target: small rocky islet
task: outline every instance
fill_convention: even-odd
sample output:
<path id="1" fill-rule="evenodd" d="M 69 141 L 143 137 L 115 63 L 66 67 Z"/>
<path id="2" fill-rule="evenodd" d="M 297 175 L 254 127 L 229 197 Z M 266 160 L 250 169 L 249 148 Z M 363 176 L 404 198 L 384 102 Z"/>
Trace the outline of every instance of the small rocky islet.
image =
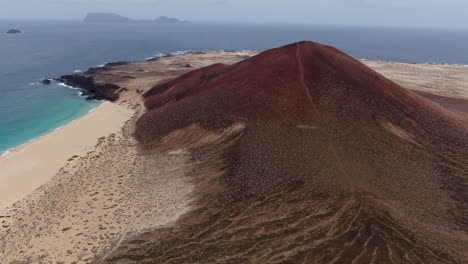
<path id="1" fill-rule="evenodd" d="M 7 31 L 6 34 L 19 34 L 24 33 L 20 30 L 16 29 L 11 29 Z"/>

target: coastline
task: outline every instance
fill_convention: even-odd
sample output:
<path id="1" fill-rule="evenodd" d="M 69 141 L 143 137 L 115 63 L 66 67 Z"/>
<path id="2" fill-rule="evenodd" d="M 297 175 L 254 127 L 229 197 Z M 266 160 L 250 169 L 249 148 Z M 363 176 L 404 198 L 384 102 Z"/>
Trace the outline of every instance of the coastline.
<path id="1" fill-rule="evenodd" d="M 0 215 L 16 207 L 15 203 L 28 199 L 27 196 L 34 193 L 40 186 L 53 181 L 53 177 L 73 160 L 72 157 L 80 157 L 97 150 L 96 145 L 98 139 L 120 131 L 125 122 L 131 118 L 135 110 L 126 100 L 133 101 L 133 103 L 140 104 L 140 92 L 119 88 L 112 101 L 106 100 L 102 103 L 85 114 L 71 121 L 27 142 L 4 151 L 0 152 Z M 183 56 L 188 56 L 190 61 L 195 62 L 200 54 L 205 54 L 209 57 L 196 63 L 196 67 L 203 67 L 215 62 L 220 59 L 217 55 L 224 56 L 227 63 L 237 62 L 242 56 L 255 54 L 258 52 L 248 51 L 209 51 L 205 52 L 189 51 L 177 51 L 171 53 L 159 54 L 141 61 L 109 62 L 90 68 L 85 71 L 75 72 L 70 75 L 65 75 L 55 80 L 59 81 L 59 85 L 72 89 L 80 89 L 87 91 L 97 87 L 105 91 L 110 90 L 107 83 L 98 80 L 95 84 L 93 80 L 90 88 L 89 83 L 71 83 L 63 78 L 67 76 L 84 76 L 88 73 L 93 73 L 110 68 L 125 66 L 131 67 L 135 64 L 148 64 L 158 63 L 160 59 L 171 59 Z M 155 84 L 166 78 L 173 78 L 193 69 L 182 66 L 180 72 L 165 73 L 165 75 L 153 77 Z M 48 149 L 52 152 L 42 156 L 44 149 Z M 82 96 L 84 98 L 95 93 L 90 92 Z M 145 82 L 146 89 L 151 88 Z M 55 146 L 52 150 L 48 146 Z M 139 82 L 134 85 L 141 86 Z M 164 68 L 169 66 L 163 64 Z"/>
<path id="2" fill-rule="evenodd" d="M 64 93 L 64 98 L 57 98 L 63 106 L 68 107 L 62 114 L 61 111 L 51 112 L 42 116 L 47 116 L 47 118 L 42 118 L 40 125 L 36 122 L 34 126 L 31 123 L 32 118 L 27 118 L 18 122 L 21 128 L 14 127 L 6 133 L 2 131 L 2 139 L 0 143 L 0 158 L 5 156 L 16 150 L 25 146 L 46 135 L 47 135 L 72 123 L 96 109 L 101 103 L 100 101 L 85 101 L 80 88 L 72 87 L 60 82 L 56 82 L 56 80 L 52 78 L 43 78 L 40 80 L 48 80 L 52 82 L 49 84 L 44 84 L 40 81 L 28 83 L 40 89 L 49 89 L 53 90 L 59 88 L 65 91 L 69 90 L 73 91 L 73 95 Z M 18 135 L 9 137 L 8 133 L 13 134 L 16 128 L 19 132 Z M 34 132 L 28 133 L 22 133 L 27 130 L 30 126 Z"/>
<path id="3" fill-rule="evenodd" d="M 132 111 L 117 103 L 105 102 L 76 119 L 45 134 L 13 148 L 0 152 L 0 211 L 1 212 L 26 196 L 48 181 L 57 173 L 59 169 L 67 164 L 67 160 L 75 155 L 71 152 L 86 154 L 85 150 L 92 150 L 98 138 L 116 132 L 131 115 Z M 442 63 L 402 62 L 396 62 L 385 60 L 372 60 L 355 58 L 390 79 L 422 95 L 427 91 L 432 93 L 462 99 L 464 103 L 468 98 L 468 87 L 451 89 L 457 91 L 449 94 L 442 94 L 433 87 L 421 87 L 422 80 L 406 80 L 402 73 L 397 73 L 400 67 L 410 71 L 418 68 L 418 72 L 412 72 L 415 76 L 432 69 L 439 71 L 443 68 L 457 69 L 465 72 L 468 65 Z M 214 55 L 225 56 L 229 54 L 241 56 L 252 56 L 258 54 L 258 51 L 241 50 L 243 51 L 179 51 L 163 54 L 157 54 L 143 60 L 133 61 L 111 62 L 105 63 L 96 67 L 92 67 L 85 71 L 76 71 L 69 76 L 91 76 L 95 78 L 94 74 L 99 75 L 101 70 L 112 70 L 122 66 L 131 68 L 135 65 L 144 66 L 161 60 L 187 57 L 187 61 L 192 61 L 198 55 Z M 68 139 L 76 138 L 85 131 L 91 132 L 90 125 L 95 123 L 91 133 L 76 146 L 60 146 L 60 154 L 65 156 L 54 159 L 54 164 L 46 162 L 29 166 L 5 164 L 14 160 L 13 164 L 20 164 L 19 160 L 29 160 L 34 155 L 28 154 L 36 151 L 41 146 L 45 149 L 48 142 L 58 141 L 57 135 L 66 134 Z M 75 89 L 91 89 L 86 85 L 78 82 L 76 86 L 63 80 L 59 85 Z M 30 171 L 38 166 L 54 168 L 40 173 L 41 177 L 32 177 Z M 102 86 L 105 91 L 107 82 L 98 78 L 95 83 Z M 14 193 L 8 190 L 12 184 L 22 191 Z M 28 183 L 21 183 L 21 176 L 17 177 L 12 175 L 26 175 L 22 180 L 29 179 Z M 105 116 L 112 117 L 101 123 L 96 121 Z M 114 101 L 122 101 L 118 94 Z M 165 78 L 154 78 L 156 83 Z M 180 75 L 176 74 L 166 74 L 170 77 Z M 120 86 L 120 79 L 115 82 Z M 451 88 L 456 85 L 450 83 Z M 129 93 L 125 89 L 124 94 Z M 66 153 L 71 157 L 65 157 Z M 8 177 L 2 174 L 9 174 Z M 187 71 L 193 70 L 189 68 Z"/>
<path id="4" fill-rule="evenodd" d="M 50 130 L 51 131 L 46 132 L 43 134 L 33 138 L 25 142 L 13 147 L 9 148 L 10 149 L 0 151 L 0 159 L 10 154 L 15 151 L 27 146 L 28 145 L 43 137 L 48 135 L 67 126 L 75 122 L 81 118 L 96 110 L 100 105 L 97 105 L 96 107 L 89 110 L 88 112 L 81 115 L 65 124 L 59 126 Z"/>
<path id="5" fill-rule="evenodd" d="M 0 157 L 0 212 L 5 210 L 16 202 L 27 196 L 43 184 L 49 181 L 67 162 L 71 157 L 84 155 L 88 151 L 92 151 L 98 139 L 103 136 L 118 132 L 124 123 L 132 116 L 133 112 L 125 107 L 108 102 L 104 102 L 92 111 L 70 123 L 64 126 L 60 127 L 49 133 L 13 149 L 8 154 Z"/>
<path id="6" fill-rule="evenodd" d="M 186 151 L 167 152 L 163 150 L 147 153 L 142 153 L 133 137 L 134 128 L 138 117 L 144 110 L 141 94 L 155 85 L 193 70 L 216 63 L 234 64 L 254 54 L 245 52 L 218 52 L 214 53 L 189 53 L 178 56 L 170 56 L 150 61 L 143 61 L 126 64 L 112 63 L 100 69 L 84 71 L 80 76 L 92 76 L 95 85 L 116 92 L 112 87 L 120 87 L 115 103 L 105 102 L 95 110 L 71 124 L 27 145 L 0 159 L 0 164 L 8 164 L 7 160 L 23 173 L 21 177 L 0 177 L 0 201 L 0 255 L 7 257 L 2 261 L 33 263 L 45 261 L 73 263 L 89 263 L 96 257 L 115 247 L 126 238 L 155 228 L 172 226 L 183 215 L 191 210 L 193 184 L 189 177 L 196 165 L 191 153 Z M 23 161 L 29 158 L 42 159 L 42 163 L 32 165 L 44 165 L 44 171 L 28 168 Z M 101 80 L 91 75 L 115 69 L 120 73 Z M 93 134 L 80 146 L 76 146 L 75 138 L 83 138 L 85 134 Z M 55 147 L 60 146 L 60 154 L 55 153 L 55 157 L 44 151 Z M 56 135 L 62 135 L 67 145 L 61 145 Z M 106 105 L 111 109 L 104 115 L 100 114 Z M 32 156 L 22 155 L 22 151 L 28 152 Z M 84 122 L 87 118 L 95 121 Z M 100 120 L 92 116 L 101 116 Z"/>
<path id="7" fill-rule="evenodd" d="M 163 53 L 159 53 L 145 58 L 141 60 L 112 62 L 114 61 L 107 62 L 91 67 L 86 70 L 75 70 L 69 75 L 71 76 L 84 74 L 90 71 L 99 70 L 103 69 L 109 66 L 121 65 L 138 63 L 155 61 L 167 57 L 173 57 L 188 54 L 193 54 L 204 53 L 208 54 L 213 53 L 233 53 L 237 52 L 253 54 L 257 54 L 262 51 L 250 50 L 241 50 L 237 51 L 221 50 L 216 51 L 210 50 L 199 51 L 195 50 L 180 50 L 175 52 Z M 389 65 L 394 64 L 414 66 L 432 67 L 436 66 L 447 67 L 453 67 L 457 68 L 461 67 L 468 68 L 468 65 L 447 63 L 443 62 L 405 62 L 401 61 L 379 60 L 359 58 L 356 57 L 356 59 L 371 67 L 378 67 L 382 64 Z M 20 148 L 22 148 L 38 139 L 64 127 L 65 126 L 69 125 L 82 117 L 88 114 L 87 113 L 69 121 L 69 122 L 30 140 L 14 147 L 0 151 L 0 158 L 8 155 Z M 58 85 L 71 89 L 78 90 L 85 90 L 90 88 L 85 86 L 77 87 L 61 82 L 60 81 Z M 83 94 L 83 92 L 80 92 L 80 97 L 85 98 L 88 96 Z M 468 99 L 468 95 L 465 92 L 462 96 Z M 51 80 L 59 80 L 54 78 L 44 78 Z M 89 112 L 93 111 L 97 108 L 93 108 Z M 39 82 L 31 83 L 32 84 L 36 84 Z M 406 83 L 402 83 L 402 85 L 406 85 Z"/>
<path id="8" fill-rule="evenodd" d="M 158 228 L 175 226 L 183 215 L 193 211 L 196 193 L 193 176 L 200 163 L 193 156 L 189 146 L 208 143 L 200 138 L 215 140 L 220 136 L 192 126 L 169 134 L 154 151 L 140 150 L 133 136 L 136 120 L 144 109 L 141 95 L 159 83 L 170 80 L 190 71 L 216 63 L 233 64 L 256 54 L 252 52 L 193 52 L 174 56 L 163 57 L 153 60 L 118 63 L 107 63 L 104 67 L 91 69 L 75 75 L 93 79 L 92 86 L 116 93 L 116 103 L 105 102 L 96 109 L 63 127 L 20 147 L 5 157 L 0 157 L 0 217 L 5 217 L 5 224 L 0 223 L 0 255 L 4 254 L 10 261 L 39 262 L 43 260 L 88 263 L 100 256 L 108 256 L 127 240 L 135 236 Z M 468 68 L 458 66 L 369 61 L 363 61 L 374 70 L 414 91 L 426 91 L 463 100 L 468 99 L 468 80 L 463 77 Z M 19 177 L 2 178 L 3 169 L 2 162 L 8 159 L 22 172 Z M 24 160 L 39 159 L 43 161 L 31 166 L 43 166 L 41 171 L 29 167 Z M 10 197 L 8 213 L 3 214 L 2 209 L 7 201 L 4 197 Z M 443 84 L 447 91 L 438 86 L 428 86 L 427 83 Z M 185 145 L 176 140 L 183 136 Z M 63 138 L 64 146 L 58 139 Z M 87 90 L 86 83 L 81 88 Z"/>

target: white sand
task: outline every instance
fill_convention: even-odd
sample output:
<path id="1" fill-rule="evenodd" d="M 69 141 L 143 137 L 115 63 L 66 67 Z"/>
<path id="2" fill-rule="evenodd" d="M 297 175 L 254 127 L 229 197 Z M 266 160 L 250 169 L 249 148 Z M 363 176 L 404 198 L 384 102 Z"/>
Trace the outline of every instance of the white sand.
<path id="1" fill-rule="evenodd" d="M 120 131 L 98 139 L 95 145 L 91 144 L 88 153 L 86 147 L 82 148 L 83 155 L 70 161 L 62 159 L 63 167 L 49 180 L 4 213 L 0 213 L 0 263 L 92 263 L 93 259 L 112 252 L 120 242 L 133 235 L 160 227 L 170 225 L 190 209 L 192 185 L 187 175 L 193 170 L 194 164 L 191 160 L 191 154 L 185 151 L 168 154 L 157 150 L 141 153 L 132 135 L 135 120 L 142 108 L 135 106 L 135 115 L 125 123 Z M 115 110 L 110 116 L 105 116 L 90 125 L 81 124 L 69 137 L 74 138 L 77 132 L 104 126 L 109 128 L 110 124 L 103 124 L 123 114 Z M 97 135 L 91 142 L 96 142 Z M 40 151 L 35 154 L 41 155 Z"/>
<path id="2" fill-rule="evenodd" d="M 97 142 L 98 138 L 120 131 L 122 124 L 132 116 L 133 112 L 127 108 L 106 101 L 95 110 L 72 123 L 22 146 L 16 149 L 7 155 L 0 158 L 0 212 L 34 191 L 36 189 L 49 180 L 66 164 L 68 159 L 75 155 L 80 156 L 93 149 Z"/>

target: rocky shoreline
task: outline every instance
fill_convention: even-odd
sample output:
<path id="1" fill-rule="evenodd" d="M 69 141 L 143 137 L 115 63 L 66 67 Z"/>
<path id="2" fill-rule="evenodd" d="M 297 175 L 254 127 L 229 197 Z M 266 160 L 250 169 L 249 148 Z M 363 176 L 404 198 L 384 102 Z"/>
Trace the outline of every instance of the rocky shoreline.
<path id="1" fill-rule="evenodd" d="M 86 97 L 86 100 L 106 100 L 112 102 L 118 102 L 122 98 L 124 94 L 137 95 L 152 87 L 146 87 L 146 83 L 141 86 L 135 87 L 134 84 L 139 82 L 143 79 L 152 80 L 153 85 L 163 79 L 169 79 L 181 75 L 198 67 L 205 66 L 211 62 L 213 56 L 227 58 L 228 62 L 234 62 L 257 54 L 253 52 L 231 52 L 214 52 L 210 53 L 202 52 L 186 52 L 174 54 L 171 53 L 156 57 L 152 57 L 143 61 L 134 61 L 130 62 L 124 61 L 111 62 L 107 63 L 102 67 L 93 67 L 83 72 L 64 75 L 53 80 L 61 82 L 68 86 L 84 89 L 83 90 L 82 96 Z M 206 59 L 201 58 L 201 66 L 189 64 L 193 59 L 205 55 Z M 39 82 L 46 84 L 44 81 L 50 79 L 45 79 Z M 157 63 L 162 59 L 167 58 L 161 63 Z M 183 55 L 183 57 L 178 56 Z"/>
<path id="2" fill-rule="evenodd" d="M 119 66 L 128 64 L 128 62 L 112 62 L 106 64 L 101 68 L 89 68 L 86 72 L 77 74 L 64 75 L 57 79 L 59 81 L 69 86 L 80 88 L 84 89 L 82 96 L 86 96 L 86 100 L 107 100 L 113 102 L 117 101 L 119 98 L 119 94 L 123 91 L 127 91 L 126 87 L 121 87 L 117 85 L 109 83 L 97 83 L 93 75 L 102 71 L 105 71 L 114 66 Z"/>
<path id="3" fill-rule="evenodd" d="M 113 102 L 119 99 L 119 93 L 126 90 L 126 89 L 113 84 L 96 84 L 96 83 L 93 77 L 84 76 L 76 74 L 74 75 L 65 75 L 59 78 L 59 81 L 69 86 L 71 86 L 84 89 L 83 96 L 87 96 L 85 100 L 107 100 Z"/>
<path id="4" fill-rule="evenodd" d="M 86 100 L 106 100 L 112 102 L 116 102 L 120 97 L 120 93 L 124 91 L 128 91 L 128 89 L 115 84 L 114 82 L 104 83 L 95 80 L 100 78 L 98 77 L 107 72 L 112 72 L 117 67 L 137 63 L 140 61 L 129 62 L 127 61 L 119 61 L 115 62 L 106 63 L 103 67 L 92 67 L 84 72 L 73 74 L 69 74 L 53 79 L 63 83 L 68 86 L 84 89 L 82 96 L 86 97 Z M 145 60 L 145 62 L 153 62 L 158 61 L 160 58 L 176 56 L 171 54 L 166 54 L 159 57 L 156 57 Z M 44 79 L 39 82 L 46 85 L 50 84 L 50 79 Z M 188 52 L 186 53 L 197 55 L 205 54 L 205 52 Z M 189 69 L 193 67 L 189 64 L 184 64 L 183 67 Z M 127 78 L 131 78 L 130 76 L 126 76 Z"/>

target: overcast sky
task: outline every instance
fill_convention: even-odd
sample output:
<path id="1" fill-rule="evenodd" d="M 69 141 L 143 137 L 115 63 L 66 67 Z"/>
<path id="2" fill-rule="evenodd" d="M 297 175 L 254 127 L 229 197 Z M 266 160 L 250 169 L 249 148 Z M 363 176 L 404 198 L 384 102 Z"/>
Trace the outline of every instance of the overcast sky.
<path id="1" fill-rule="evenodd" d="M 416 27 L 457 27 L 468 28 L 468 0 L 0 0 L 0 19 L 22 18 L 37 19 L 81 19 L 89 12 L 111 12 L 134 18 L 154 18 L 162 15 L 197 21 L 230 22 L 289 23 L 298 24 L 347 24 L 405 26 Z"/>

